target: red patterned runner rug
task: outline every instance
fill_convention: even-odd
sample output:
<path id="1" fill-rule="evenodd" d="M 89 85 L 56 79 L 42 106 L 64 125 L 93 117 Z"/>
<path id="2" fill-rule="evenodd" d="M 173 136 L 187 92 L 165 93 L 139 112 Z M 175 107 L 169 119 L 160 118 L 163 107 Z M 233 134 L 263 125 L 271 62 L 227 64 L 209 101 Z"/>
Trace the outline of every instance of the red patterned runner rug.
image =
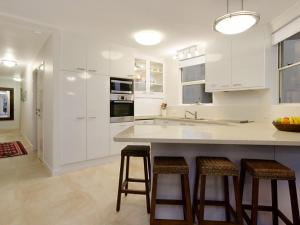
<path id="1" fill-rule="evenodd" d="M 0 158 L 14 157 L 15 156 L 26 155 L 28 154 L 26 150 L 22 144 L 21 142 L 17 141 L 16 142 L 0 143 Z"/>

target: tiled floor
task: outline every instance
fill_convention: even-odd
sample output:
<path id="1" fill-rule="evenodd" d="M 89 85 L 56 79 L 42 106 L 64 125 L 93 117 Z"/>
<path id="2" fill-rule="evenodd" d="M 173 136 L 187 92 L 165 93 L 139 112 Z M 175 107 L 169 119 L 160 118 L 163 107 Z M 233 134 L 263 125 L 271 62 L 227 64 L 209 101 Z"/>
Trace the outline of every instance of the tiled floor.
<path id="1" fill-rule="evenodd" d="M 87 169 L 55 177 L 50 177 L 46 169 L 43 165 L 37 158 L 35 153 L 26 146 L 29 151 L 29 155 L 10 158 L 0 159 L 0 225 L 115 225 L 119 224 L 126 225 L 143 225 L 148 224 L 149 218 L 146 212 L 145 201 L 145 196 L 140 196 L 128 195 L 128 197 L 122 199 L 121 212 L 115 213 L 116 196 L 119 168 L 119 162 L 116 162 Z M 26 145 L 22 137 L 16 132 L 0 132 L 0 142 L 20 140 Z M 130 168 L 133 176 L 142 177 L 143 171 L 139 161 L 133 161 Z"/>

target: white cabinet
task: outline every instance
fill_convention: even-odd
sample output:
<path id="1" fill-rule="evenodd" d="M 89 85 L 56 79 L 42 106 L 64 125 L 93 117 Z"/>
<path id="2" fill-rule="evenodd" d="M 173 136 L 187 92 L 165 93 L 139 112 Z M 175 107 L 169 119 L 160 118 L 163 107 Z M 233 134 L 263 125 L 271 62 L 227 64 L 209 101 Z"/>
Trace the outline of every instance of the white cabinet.
<path id="1" fill-rule="evenodd" d="M 163 98 L 164 96 L 164 64 L 162 61 L 150 58 L 137 56 L 136 58 L 135 56 L 135 61 L 134 65 L 135 65 L 134 71 L 135 83 L 135 93 L 136 97 L 153 98 Z"/>
<path id="2" fill-rule="evenodd" d="M 60 68 L 64 70 L 75 71 L 84 71 L 86 68 L 86 63 L 87 45 L 85 40 L 80 37 L 70 33 L 63 33 L 62 36 L 61 48 L 62 64 L 62 68 Z"/>
<path id="3" fill-rule="evenodd" d="M 109 45 L 106 43 L 100 40 L 99 42 L 90 42 L 88 46 L 87 57 L 87 72 L 90 73 L 103 75 L 108 76 L 109 74 Z"/>
<path id="4" fill-rule="evenodd" d="M 207 45 L 206 56 L 206 73 L 205 77 L 206 85 L 206 91 L 218 90 L 225 89 L 229 88 L 231 84 L 231 39 L 227 37 L 223 37 L 219 39 L 211 42 Z"/>
<path id="5" fill-rule="evenodd" d="M 110 129 L 109 125 L 110 121 L 109 112 L 110 107 L 109 102 L 109 77 L 100 75 L 90 74 L 90 76 L 87 80 L 87 159 L 93 159 L 107 156 L 109 155 L 110 141 L 109 129 Z"/>
<path id="6" fill-rule="evenodd" d="M 82 161 L 86 159 L 86 106 L 85 93 L 86 91 L 85 82 L 83 82 L 81 77 L 84 73 L 67 72 L 63 72 L 62 77 L 62 133 L 61 160 L 62 164 L 72 163 L 75 162 Z"/>
<path id="7" fill-rule="evenodd" d="M 129 122 L 127 123 L 111 123 L 110 126 L 110 134 L 111 138 L 110 147 L 110 155 L 120 155 L 122 149 L 131 143 L 125 142 L 115 142 L 113 138 L 118 134 L 121 132 L 134 125 L 134 123 L 133 122 Z"/>
<path id="8" fill-rule="evenodd" d="M 105 76 L 90 74 L 83 72 L 62 71 L 62 108 L 62 126 L 61 149 L 61 163 L 64 164 L 72 163 L 103 157 L 109 155 L 109 77 Z"/>
<path id="9" fill-rule="evenodd" d="M 132 78 L 134 74 L 134 53 L 133 49 L 121 46 L 120 45 L 110 44 L 110 71 L 109 75 L 112 77 L 119 77 Z"/>
<path id="10" fill-rule="evenodd" d="M 240 90 L 261 89 L 269 87 L 268 81 L 268 77 L 271 76 L 272 67 L 270 58 L 271 46 L 271 33 L 268 26 L 261 27 L 256 27 L 242 34 L 229 37 L 220 37 L 207 46 L 206 55 L 206 91 L 212 92 L 217 91 L 231 91 Z"/>

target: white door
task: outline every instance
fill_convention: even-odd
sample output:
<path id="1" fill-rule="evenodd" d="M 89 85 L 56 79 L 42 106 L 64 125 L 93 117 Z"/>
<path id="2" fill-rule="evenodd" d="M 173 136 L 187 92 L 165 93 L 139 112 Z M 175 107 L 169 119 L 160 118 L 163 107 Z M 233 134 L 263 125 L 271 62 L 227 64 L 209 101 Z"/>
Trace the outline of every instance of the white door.
<path id="1" fill-rule="evenodd" d="M 101 75 L 108 76 L 109 74 L 109 45 L 104 42 L 98 40 L 97 42 L 90 42 L 88 46 L 87 59 L 87 72 Z"/>
<path id="2" fill-rule="evenodd" d="M 265 59 L 266 51 L 265 53 L 267 37 L 265 28 L 256 27 L 255 29 L 245 32 L 245 33 L 234 36 L 232 42 L 232 88 L 254 88 L 265 87 L 265 65 L 266 61 Z M 271 34 L 268 35 L 271 36 Z"/>
<path id="3" fill-rule="evenodd" d="M 231 88 L 231 39 L 226 37 L 221 37 L 209 43 L 208 44 L 206 52 L 206 73 L 205 77 L 206 83 L 206 91 L 219 90 L 225 90 Z"/>
<path id="4" fill-rule="evenodd" d="M 110 87 L 109 89 L 110 82 L 108 76 L 97 75 L 93 74 L 89 74 L 87 81 L 87 159 L 93 159 L 107 156 L 109 155 L 110 141 L 110 135 L 109 131 L 110 129 L 109 125 L 110 121 L 110 111 L 109 113 L 110 106 L 109 100 L 110 92 Z"/>
<path id="5" fill-rule="evenodd" d="M 62 38 L 62 49 L 61 47 L 62 55 L 62 68 L 63 70 L 76 71 L 81 72 L 79 71 L 84 71 L 86 68 L 86 64 L 87 46 L 86 41 L 82 38 L 77 36 L 70 33 L 63 33 Z"/>
<path id="6" fill-rule="evenodd" d="M 115 77 L 120 77 L 131 78 L 134 74 L 134 54 L 133 49 L 113 44 L 114 45 L 110 45 L 110 76 Z"/>
<path id="7" fill-rule="evenodd" d="M 86 80 L 86 76 L 85 72 L 80 73 L 63 71 L 62 74 L 62 122 L 61 120 L 62 128 L 62 148 L 61 158 L 62 164 L 71 163 L 86 160 Z"/>
<path id="8" fill-rule="evenodd" d="M 39 159 L 43 160 L 43 85 L 44 71 L 39 69 L 38 68 L 36 75 L 37 75 L 36 79 L 37 83 L 36 90 L 36 114 L 37 122 L 36 120 L 37 140 L 37 154 Z"/>

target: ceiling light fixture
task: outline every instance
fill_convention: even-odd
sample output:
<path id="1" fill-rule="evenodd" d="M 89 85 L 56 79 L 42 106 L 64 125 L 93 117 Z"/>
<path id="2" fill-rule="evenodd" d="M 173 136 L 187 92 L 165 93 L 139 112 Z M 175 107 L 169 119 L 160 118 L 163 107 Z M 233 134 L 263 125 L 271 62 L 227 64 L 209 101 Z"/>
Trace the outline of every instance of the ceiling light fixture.
<path id="1" fill-rule="evenodd" d="M 250 11 L 244 11 L 244 0 L 242 0 L 242 10 L 231 13 L 229 13 L 229 0 L 227 0 L 227 14 L 216 19 L 214 23 L 214 30 L 224 34 L 231 35 L 240 33 L 244 32 L 252 27 L 258 23 L 260 19 L 260 15 L 258 13 Z"/>
<path id="2" fill-rule="evenodd" d="M 134 34 L 134 38 L 136 42 L 142 45 L 149 46 L 151 46 L 156 45 L 160 43 L 162 39 L 162 34 L 160 32 L 152 30 L 142 30 L 144 31 L 140 31 Z"/>
<path id="3" fill-rule="evenodd" d="M 13 60 L 1 60 L 1 64 L 2 64 L 7 67 L 11 67 L 9 68 L 17 66 L 17 62 Z"/>

